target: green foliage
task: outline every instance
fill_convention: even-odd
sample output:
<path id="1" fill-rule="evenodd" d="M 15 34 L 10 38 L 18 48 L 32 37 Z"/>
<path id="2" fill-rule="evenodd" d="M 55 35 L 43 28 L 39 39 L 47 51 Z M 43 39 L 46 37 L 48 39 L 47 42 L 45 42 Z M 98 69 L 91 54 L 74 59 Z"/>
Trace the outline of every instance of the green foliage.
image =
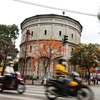
<path id="1" fill-rule="evenodd" d="M 16 49 L 15 46 L 15 41 L 18 37 L 19 33 L 17 32 L 19 32 L 18 25 L 17 27 L 14 23 L 13 25 L 0 25 L 0 55 L 4 56 L 0 59 L 3 60 L 4 60 L 4 64 L 2 74 L 3 75 L 5 67 L 5 64 L 7 60 L 7 56 L 11 56 L 13 60 L 17 55 L 18 51 L 17 47 Z"/>
<path id="2" fill-rule="evenodd" d="M 14 23 L 13 25 L 7 25 L 9 26 L 5 25 L 0 25 L 0 37 L 5 38 L 6 40 L 10 40 L 17 39 L 17 38 L 19 34 L 18 31 L 19 33 L 18 25 L 17 27 Z M 7 39 L 7 38 L 8 38 L 9 39 Z"/>
<path id="3" fill-rule="evenodd" d="M 100 45 L 98 44 L 93 44 L 89 43 L 91 44 L 81 44 L 77 45 L 71 54 L 72 55 L 70 59 L 69 60 L 70 63 L 74 65 L 78 65 L 81 69 L 86 69 L 88 72 L 88 77 L 89 75 L 88 80 L 88 84 L 90 84 L 89 77 L 90 79 L 90 69 L 94 67 L 94 68 L 99 66 L 100 62 Z"/>
<path id="4" fill-rule="evenodd" d="M 9 26 L 5 25 L 0 25 L 0 49 L 2 53 L 6 54 L 6 52 L 8 56 L 9 55 L 13 57 L 15 57 L 17 55 L 18 51 L 15 47 L 14 41 L 15 43 L 15 41 L 18 37 L 19 33 L 17 32 L 19 32 L 18 25 L 17 27 L 14 23 L 13 25 L 7 25 Z"/>
<path id="5" fill-rule="evenodd" d="M 69 58 L 69 62 L 74 65 L 78 65 L 82 68 L 84 69 L 88 69 L 88 70 L 92 67 L 97 67 L 99 63 L 99 60 L 98 60 L 100 57 L 100 45 L 98 44 L 93 44 L 89 43 L 91 44 L 80 44 L 76 46 L 76 47 L 71 54 L 72 55 L 70 60 Z"/>

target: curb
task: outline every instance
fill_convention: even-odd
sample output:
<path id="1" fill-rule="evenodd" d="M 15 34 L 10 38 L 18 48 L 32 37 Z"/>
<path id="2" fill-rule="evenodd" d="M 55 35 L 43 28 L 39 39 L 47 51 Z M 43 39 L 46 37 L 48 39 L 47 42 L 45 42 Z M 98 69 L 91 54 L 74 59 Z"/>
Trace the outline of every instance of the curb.
<path id="1" fill-rule="evenodd" d="M 90 83 L 90 87 L 91 85 L 94 86 L 100 86 L 100 84 L 96 84 Z M 81 84 L 89 85 L 88 82 L 84 82 Z"/>
<path id="2" fill-rule="evenodd" d="M 34 83 L 32 83 L 32 80 L 26 80 L 26 85 L 41 85 L 41 82 L 39 81 L 34 80 Z M 91 85 L 94 86 L 100 86 L 100 84 L 96 84 L 90 83 L 90 87 Z M 82 84 L 89 85 L 88 82 L 82 82 Z"/>

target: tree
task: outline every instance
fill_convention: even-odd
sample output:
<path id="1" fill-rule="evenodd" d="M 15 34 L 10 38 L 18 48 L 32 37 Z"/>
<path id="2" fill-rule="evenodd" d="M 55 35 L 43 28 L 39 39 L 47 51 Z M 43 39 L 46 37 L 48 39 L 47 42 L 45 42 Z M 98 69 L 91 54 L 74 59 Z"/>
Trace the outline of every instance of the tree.
<path id="1" fill-rule="evenodd" d="M 42 62 L 44 66 L 45 71 L 44 71 L 46 74 L 47 70 L 48 67 L 52 61 L 52 59 L 53 61 L 55 57 L 62 56 L 62 52 L 64 48 L 63 47 L 62 43 L 58 41 L 51 39 L 49 41 L 45 40 L 41 41 L 39 41 L 35 44 L 34 45 L 33 47 L 34 49 L 33 55 L 34 59 L 32 59 L 33 64 L 35 62 L 43 61 Z"/>
<path id="2" fill-rule="evenodd" d="M 76 47 L 71 54 L 71 58 L 69 60 L 70 63 L 74 65 L 77 65 L 81 68 L 87 70 L 89 78 L 88 76 L 88 82 L 90 85 L 90 80 L 89 82 L 90 76 L 90 71 L 92 70 L 90 70 L 93 66 L 93 68 L 98 67 L 99 62 L 100 63 L 98 59 L 100 56 L 100 45 L 98 44 L 93 44 L 89 43 L 91 44 L 80 44 L 76 46 Z"/>
<path id="3" fill-rule="evenodd" d="M 98 49 L 97 50 L 97 55 L 96 53 L 97 60 L 99 63 L 100 64 L 100 48 Z M 99 65 L 99 66 L 100 66 L 100 65 Z"/>
<path id="4" fill-rule="evenodd" d="M 3 58 L 2 59 L 4 60 L 4 64 L 2 74 L 3 76 L 4 71 L 7 58 L 7 56 L 11 56 L 13 60 L 14 57 L 15 58 L 18 52 L 18 50 L 19 49 L 15 48 L 15 41 L 18 37 L 19 33 L 17 32 L 19 32 L 18 25 L 17 27 L 14 23 L 13 25 L 0 25 L 0 53 L 2 54 Z"/>

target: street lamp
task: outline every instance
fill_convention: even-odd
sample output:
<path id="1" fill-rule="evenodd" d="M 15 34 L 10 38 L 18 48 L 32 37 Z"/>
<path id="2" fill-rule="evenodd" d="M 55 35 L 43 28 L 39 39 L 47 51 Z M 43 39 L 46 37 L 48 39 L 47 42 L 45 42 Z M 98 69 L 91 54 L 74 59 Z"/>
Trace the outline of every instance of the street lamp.
<path id="1" fill-rule="evenodd" d="M 29 40 L 30 30 L 26 30 L 26 34 L 25 47 L 24 58 L 25 56 L 24 60 L 23 73 L 23 77 L 25 80 L 25 76 L 27 73 L 27 54 L 28 50 L 27 52 L 28 48 L 28 44 Z"/>

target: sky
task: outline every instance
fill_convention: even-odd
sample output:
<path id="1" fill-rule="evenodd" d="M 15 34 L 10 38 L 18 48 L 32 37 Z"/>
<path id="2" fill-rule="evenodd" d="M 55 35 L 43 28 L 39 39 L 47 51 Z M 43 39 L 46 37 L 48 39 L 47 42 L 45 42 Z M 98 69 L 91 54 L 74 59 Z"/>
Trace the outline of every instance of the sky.
<path id="1" fill-rule="evenodd" d="M 53 9 L 47 8 L 34 5 L 23 3 L 12 0 L 0 0 L 0 24 L 2 24 L 11 25 L 16 24 L 20 30 L 19 32 L 20 34 L 17 40 L 16 41 L 16 46 L 19 50 L 19 46 L 21 41 L 21 30 L 20 26 L 21 22 L 23 22 L 26 18 L 37 15 L 42 14 L 55 14 L 62 15 L 62 12 L 64 11 Z M 49 6 L 57 8 L 69 10 L 73 11 L 86 13 L 91 14 L 97 15 L 100 11 L 100 0 L 21 0 L 23 1 L 35 3 L 37 4 Z M 83 29 L 81 35 L 81 42 L 84 43 L 99 43 L 100 45 L 100 20 L 95 16 L 90 16 L 79 14 L 68 12 L 65 11 L 65 16 L 68 16 L 80 22 L 80 23 L 83 27 Z"/>

